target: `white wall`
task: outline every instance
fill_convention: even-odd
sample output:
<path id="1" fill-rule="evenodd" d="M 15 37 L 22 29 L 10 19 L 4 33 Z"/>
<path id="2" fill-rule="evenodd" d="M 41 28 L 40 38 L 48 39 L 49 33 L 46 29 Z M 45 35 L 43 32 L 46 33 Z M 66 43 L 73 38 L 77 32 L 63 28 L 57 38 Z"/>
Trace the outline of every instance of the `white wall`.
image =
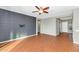
<path id="1" fill-rule="evenodd" d="M 41 33 L 52 35 L 56 36 L 56 18 L 47 18 L 49 19 L 45 19 L 41 20 Z"/>
<path id="2" fill-rule="evenodd" d="M 62 32 L 68 32 L 68 21 L 64 21 L 63 23 L 62 21 L 62 26 L 61 29 L 62 27 Z"/>
<path id="3" fill-rule="evenodd" d="M 36 18 L 36 34 L 38 34 L 38 18 Z"/>
<path id="4" fill-rule="evenodd" d="M 79 9 L 75 9 L 73 12 L 73 42 L 78 43 L 79 43 Z"/>
<path id="5" fill-rule="evenodd" d="M 56 19 L 56 35 L 59 35 L 60 33 L 60 19 Z"/>

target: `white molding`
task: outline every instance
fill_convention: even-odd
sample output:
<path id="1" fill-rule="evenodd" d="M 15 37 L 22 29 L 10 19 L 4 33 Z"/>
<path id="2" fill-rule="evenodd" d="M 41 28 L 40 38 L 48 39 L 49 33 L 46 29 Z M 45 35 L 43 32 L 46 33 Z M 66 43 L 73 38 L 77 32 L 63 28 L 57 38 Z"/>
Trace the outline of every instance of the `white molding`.
<path id="1" fill-rule="evenodd" d="M 73 43 L 78 44 L 79 44 L 79 42 L 74 41 Z"/>
<path id="2" fill-rule="evenodd" d="M 3 43 L 13 41 L 18 40 L 22 40 L 29 37 L 36 36 L 38 34 L 33 34 L 35 35 L 31 35 L 18 38 L 14 39 L 12 39 L 1 42 L 0 43 Z"/>
<path id="3" fill-rule="evenodd" d="M 43 34 L 54 36 L 58 36 L 56 35 L 46 33 L 40 33 Z"/>

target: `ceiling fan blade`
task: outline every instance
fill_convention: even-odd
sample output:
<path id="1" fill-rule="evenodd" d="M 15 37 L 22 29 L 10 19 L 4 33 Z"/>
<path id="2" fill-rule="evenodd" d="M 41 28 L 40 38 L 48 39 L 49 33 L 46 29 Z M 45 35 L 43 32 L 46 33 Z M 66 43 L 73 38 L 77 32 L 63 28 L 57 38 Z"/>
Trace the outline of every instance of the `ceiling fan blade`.
<path id="1" fill-rule="evenodd" d="M 50 8 L 48 7 L 47 7 L 42 10 L 46 10 Z"/>
<path id="2" fill-rule="evenodd" d="M 48 13 L 48 11 L 43 11 L 44 13 Z"/>
<path id="3" fill-rule="evenodd" d="M 37 11 L 32 11 L 32 13 L 39 12 Z"/>
<path id="4" fill-rule="evenodd" d="M 39 10 L 41 9 L 37 6 L 34 6 Z"/>
<path id="5" fill-rule="evenodd" d="M 42 6 L 41 8 L 40 6 L 40 10 L 43 10 Z"/>

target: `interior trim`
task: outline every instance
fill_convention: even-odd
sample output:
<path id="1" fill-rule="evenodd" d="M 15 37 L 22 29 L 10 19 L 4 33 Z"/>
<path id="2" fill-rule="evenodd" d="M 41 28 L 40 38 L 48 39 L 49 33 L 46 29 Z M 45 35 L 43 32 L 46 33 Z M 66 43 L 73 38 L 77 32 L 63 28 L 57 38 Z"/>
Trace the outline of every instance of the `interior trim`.
<path id="1" fill-rule="evenodd" d="M 30 35 L 18 38 L 14 39 L 12 39 L 1 42 L 0 43 L 3 43 L 12 41 L 17 40 L 21 40 L 25 38 L 31 37 L 36 35 L 38 34 L 33 34 L 35 35 Z"/>
<path id="2" fill-rule="evenodd" d="M 78 44 L 79 44 L 79 42 L 73 41 L 73 43 Z"/>

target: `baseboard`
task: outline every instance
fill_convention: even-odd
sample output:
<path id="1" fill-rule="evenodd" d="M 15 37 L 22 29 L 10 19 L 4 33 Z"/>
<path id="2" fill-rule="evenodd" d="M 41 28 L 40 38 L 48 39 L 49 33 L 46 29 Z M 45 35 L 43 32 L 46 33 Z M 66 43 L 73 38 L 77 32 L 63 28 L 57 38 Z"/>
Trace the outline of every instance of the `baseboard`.
<path id="1" fill-rule="evenodd" d="M 0 43 L 3 43 L 13 41 L 18 40 L 22 40 L 29 37 L 36 36 L 38 34 L 33 34 L 35 35 L 31 35 L 18 38 L 14 39 L 12 39 L 1 42 Z"/>
<path id="2" fill-rule="evenodd" d="M 44 34 L 54 36 L 58 36 L 56 35 L 44 33 L 41 33 L 39 34 Z"/>
<path id="3" fill-rule="evenodd" d="M 79 42 L 74 41 L 73 43 L 78 44 L 79 44 Z"/>
<path id="4" fill-rule="evenodd" d="M 67 32 L 60 32 L 63 33 L 69 33 Z"/>

